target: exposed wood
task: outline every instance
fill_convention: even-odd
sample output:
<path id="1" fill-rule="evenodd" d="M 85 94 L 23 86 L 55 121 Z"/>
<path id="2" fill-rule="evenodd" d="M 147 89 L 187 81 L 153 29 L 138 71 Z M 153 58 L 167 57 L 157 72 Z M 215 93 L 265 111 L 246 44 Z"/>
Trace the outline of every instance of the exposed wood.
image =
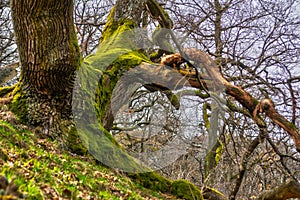
<path id="1" fill-rule="evenodd" d="M 264 123 L 258 120 L 256 116 L 254 118 L 254 112 L 258 104 L 258 100 L 256 99 L 250 94 L 242 88 L 233 85 L 229 82 L 222 76 L 213 60 L 207 55 L 199 50 L 191 49 L 187 49 L 186 53 L 189 58 L 195 61 L 198 65 L 202 65 L 207 71 L 210 77 L 214 78 L 216 84 L 224 84 L 226 93 L 232 96 L 248 110 L 252 114 L 253 118 L 260 127 L 264 127 Z M 295 126 L 295 125 L 290 122 L 283 116 L 278 113 L 273 104 L 266 105 L 265 103 L 270 101 L 261 100 L 265 105 L 261 105 L 264 109 L 261 111 L 265 112 L 268 117 L 279 126 L 285 130 L 291 136 L 294 141 L 297 151 L 300 152 L 300 134 L 299 130 Z"/>
<path id="2" fill-rule="evenodd" d="M 250 112 L 253 119 L 257 125 L 261 128 L 265 127 L 264 121 L 260 119 L 259 113 L 264 113 L 275 123 L 280 127 L 287 131 L 293 140 L 295 144 L 297 152 L 300 152 L 300 132 L 293 123 L 288 121 L 285 117 L 279 114 L 271 100 L 267 99 L 264 99 L 260 102 L 254 97 L 249 93 L 241 87 L 233 85 L 224 78 L 220 72 L 218 67 L 214 61 L 205 53 L 199 50 L 195 49 L 184 49 L 187 57 L 183 59 L 193 62 L 196 67 L 206 72 L 204 76 L 199 75 L 198 80 L 195 71 L 190 69 L 181 69 L 177 71 L 184 76 L 191 86 L 196 88 L 209 90 L 224 87 L 225 92 L 229 95 L 234 97 L 240 104 Z M 165 77 L 167 77 L 166 81 L 169 80 L 175 81 L 170 78 L 172 72 L 165 71 Z M 178 56 L 175 56 L 174 59 L 179 60 Z M 168 62 L 171 63 L 169 56 Z"/>

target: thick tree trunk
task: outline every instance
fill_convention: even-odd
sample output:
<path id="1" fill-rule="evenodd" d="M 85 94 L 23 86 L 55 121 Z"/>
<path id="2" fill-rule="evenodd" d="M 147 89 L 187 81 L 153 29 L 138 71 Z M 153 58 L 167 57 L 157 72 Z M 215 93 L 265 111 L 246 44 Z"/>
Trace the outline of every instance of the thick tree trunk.
<path id="1" fill-rule="evenodd" d="M 73 0 L 60 1 L 54 0 L 41 1 L 37 0 L 26 0 L 22 1 L 16 0 L 11 1 L 12 16 L 21 65 L 21 75 L 18 87 L 15 92 L 15 97 L 12 108 L 23 121 L 34 127 L 38 127 L 36 130 L 44 136 L 54 138 L 60 138 L 62 132 L 61 125 L 67 123 L 71 116 L 71 101 L 76 69 L 79 67 L 80 57 L 73 20 Z"/>

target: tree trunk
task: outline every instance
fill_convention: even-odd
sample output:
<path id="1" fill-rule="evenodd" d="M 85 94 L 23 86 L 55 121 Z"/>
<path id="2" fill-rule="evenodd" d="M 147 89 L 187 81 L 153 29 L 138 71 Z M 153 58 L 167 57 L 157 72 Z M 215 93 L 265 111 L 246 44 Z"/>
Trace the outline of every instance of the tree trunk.
<path id="1" fill-rule="evenodd" d="M 102 64 L 106 58 L 101 58 L 101 53 L 108 52 L 112 49 L 111 54 L 115 54 L 117 52 L 114 48 L 119 45 L 124 43 L 124 49 L 129 49 L 132 51 L 138 49 L 138 47 L 128 41 L 129 37 L 125 36 L 123 40 L 119 41 L 112 39 L 112 38 L 121 36 L 125 30 L 125 32 L 131 29 L 138 28 L 142 20 L 142 13 L 145 8 L 146 0 L 118 0 L 115 5 L 110 14 L 107 20 L 105 28 L 102 35 L 101 42 L 99 46 L 97 51 L 96 56 L 99 56 L 98 60 L 101 60 Z M 116 60 L 111 60 L 111 63 L 108 63 L 108 65 L 97 65 L 93 64 L 93 68 L 99 69 L 106 74 L 102 78 L 102 84 L 99 85 L 99 92 L 96 96 L 98 106 L 97 108 L 99 120 L 100 122 L 106 130 L 110 130 L 112 127 L 114 119 L 111 108 L 111 97 L 114 87 L 118 80 L 122 70 L 127 70 L 134 67 L 141 62 L 136 63 L 134 60 L 133 63 L 134 63 L 131 67 L 129 64 L 121 66 L 114 66 L 110 65 Z M 107 41 L 113 42 L 107 46 L 106 45 Z M 88 58 L 84 61 L 89 62 L 90 59 Z M 121 27 L 126 27 L 123 31 Z M 114 73 L 108 73 L 114 70 Z M 120 57 L 124 52 L 119 54 Z M 114 59 L 118 60 L 118 56 Z M 127 40 L 128 44 L 125 44 Z M 123 34 L 126 35 L 127 33 Z"/>
<path id="2" fill-rule="evenodd" d="M 19 116 L 22 121 L 36 128 L 37 132 L 44 137 L 49 137 L 62 140 L 62 127 L 69 123 L 71 116 L 71 105 L 72 93 L 76 70 L 79 66 L 80 62 L 80 55 L 73 20 L 73 0 L 60 1 L 54 0 L 41 1 L 37 0 L 23 0 L 25 1 L 11 0 L 12 16 L 21 65 L 21 77 L 17 88 L 15 91 L 15 97 L 12 106 L 13 111 Z"/>

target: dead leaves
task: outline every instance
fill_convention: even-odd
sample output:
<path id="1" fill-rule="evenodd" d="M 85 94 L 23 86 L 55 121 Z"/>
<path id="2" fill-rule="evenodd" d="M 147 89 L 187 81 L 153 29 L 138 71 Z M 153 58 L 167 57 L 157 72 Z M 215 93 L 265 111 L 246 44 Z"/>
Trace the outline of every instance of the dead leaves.
<path id="1" fill-rule="evenodd" d="M 13 180 L 9 182 L 5 177 L 0 175 L 0 199 L 17 199 L 24 198 L 24 195 L 18 191 L 18 186 L 15 184 L 13 182 L 14 178 Z"/>

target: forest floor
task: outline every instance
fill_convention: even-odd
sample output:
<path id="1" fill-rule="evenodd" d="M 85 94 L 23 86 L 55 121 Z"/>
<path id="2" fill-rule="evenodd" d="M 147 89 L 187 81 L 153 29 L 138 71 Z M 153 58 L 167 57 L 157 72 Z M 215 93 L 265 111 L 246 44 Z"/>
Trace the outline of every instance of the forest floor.
<path id="1" fill-rule="evenodd" d="M 168 194 L 164 194 L 147 189 L 136 183 L 120 172 L 109 169 L 103 166 L 89 155 L 83 156 L 72 154 L 59 148 L 58 144 L 50 140 L 36 138 L 34 134 L 28 130 L 28 128 L 19 124 L 7 111 L 3 117 L 0 110 L 0 119 L 0 199 L 176 199 Z M 5 117 L 9 118 L 11 120 L 5 120 Z"/>

